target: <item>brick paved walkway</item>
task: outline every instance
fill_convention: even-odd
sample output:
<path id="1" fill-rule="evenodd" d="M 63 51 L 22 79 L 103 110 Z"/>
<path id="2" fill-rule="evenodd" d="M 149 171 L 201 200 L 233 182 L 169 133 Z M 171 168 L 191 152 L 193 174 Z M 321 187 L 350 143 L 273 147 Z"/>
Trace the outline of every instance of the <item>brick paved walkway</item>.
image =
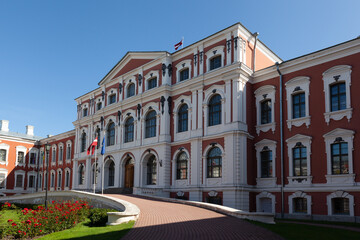
<path id="1" fill-rule="evenodd" d="M 130 195 L 108 194 L 108 196 L 119 198 L 137 205 L 140 209 L 141 213 L 135 225 L 123 239 L 126 240 L 158 239 L 156 240 L 169 239 L 173 240 L 182 239 L 225 239 L 244 239 L 248 240 L 269 239 L 282 239 L 281 237 L 267 230 L 249 223 L 243 220 L 228 216 L 208 210 L 183 204 L 173 203 L 138 197 Z"/>

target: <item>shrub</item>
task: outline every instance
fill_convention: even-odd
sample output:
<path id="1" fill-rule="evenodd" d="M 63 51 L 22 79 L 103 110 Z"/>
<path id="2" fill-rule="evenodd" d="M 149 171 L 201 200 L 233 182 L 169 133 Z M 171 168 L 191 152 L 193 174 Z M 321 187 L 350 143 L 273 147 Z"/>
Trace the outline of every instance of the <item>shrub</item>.
<path id="1" fill-rule="evenodd" d="M 89 217 L 91 226 L 105 226 L 106 224 L 108 219 L 107 212 L 113 212 L 117 210 L 109 209 L 107 209 L 95 208 L 90 210 L 90 214 Z"/>

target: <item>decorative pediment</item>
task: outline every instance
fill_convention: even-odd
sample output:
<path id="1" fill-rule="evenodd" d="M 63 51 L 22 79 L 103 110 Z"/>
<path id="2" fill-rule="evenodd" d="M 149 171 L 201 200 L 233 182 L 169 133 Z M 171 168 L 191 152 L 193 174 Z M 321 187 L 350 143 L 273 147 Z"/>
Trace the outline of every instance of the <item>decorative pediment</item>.
<path id="1" fill-rule="evenodd" d="M 129 52 L 125 54 L 125 55 L 111 70 L 99 83 L 99 85 L 102 85 L 111 81 L 114 79 L 118 78 L 118 77 L 138 68 L 162 56 L 165 56 L 166 52 Z M 138 73 L 133 73 L 136 74 Z"/>

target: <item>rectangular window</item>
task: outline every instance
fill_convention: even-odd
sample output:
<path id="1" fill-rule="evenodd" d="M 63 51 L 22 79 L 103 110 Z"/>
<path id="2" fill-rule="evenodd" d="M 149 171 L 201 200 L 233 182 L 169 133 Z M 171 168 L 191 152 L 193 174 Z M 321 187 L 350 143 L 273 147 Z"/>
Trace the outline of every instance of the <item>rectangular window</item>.
<path id="1" fill-rule="evenodd" d="M 299 147 L 297 147 L 293 148 L 293 159 L 294 163 L 293 166 L 294 166 L 293 173 L 294 176 L 307 176 L 307 148 L 303 146 Z"/>
<path id="2" fill-rule="evenodd" d="M 270 123 L 272 122 L 271 115 L 271 99 L 269 99 L 261 102 L 261 124 L 265 124 Z"/>
<path id="3" fill-rule="evenodd" d="M 56 151 L 57 150 L 53 149 L 52 156 L 52 163 L 55 163 L 56 161 Z"/>
<path id="4" fill-rule="evenodd" d="M 112 104 L 116 102 L 116 94 L 113 94 L 109 96 L 109 104 Z"/>
<path id="5" fill-rule="evenodd" d="M 29 185 L 28 183 L 29 187 L 30 188 L 34 188 L 35 184 L 35 176 L 31 175 L 29 177 Z"/>
<path id="6" fill-rule="evenodd" d="M 330 103 L 331 111 L 336 111 L 346 109 L 346 88 L 345 83 L 336 83 L 338 84 L 331 85 L 330 88 Z"/>
<path id="7" fill-rule="evenodd" d="M 339 142 L 341 143 L 335 143 L 331 145 L 331 158 L 332 170 L 332 174 L 347 174 L 349 173 L 348 154 L 348 143 L 344 142 Z"/>
<path id="8" fill-rule="evenodd" d="M 5 163 L 6 161 L 6 152 L 7 154 L 6 150 L 2 149 L 0 151 L 0 162 Z"/>
<path id="9" fill-rule="evenodd" d="M 30 164 L 34 165 L 36 162 L 36 153 L 30 153 Z"/>
<path id="10" fill-rule="evenodd" d="M 16 180 L 15 187 L 18 188 L 22 188 L 23 186 L 23 175 L 19 174 L 17 175 L 16 176 Z"/>
<path id="11" fill-rule="evenodd" d="M 153 78 L 149 80 L 148 81 L 148 90 L 153 88 L 157 87 L 157 78 Z"/>
<path id="12" fill-rule="evenodd" d="M 304 117 L 305 117 L 305 93 L 300 93 L 292 96 L 293 110 L 293 119 Z"/>
<path id="13" fill-rule="evenodd" d="M 272 165 L 272 151 L 270 150 L 265 150 L 260 153 L 261 157 L 261 178 L 267 178 L 272 177 L 272 170 L 273 172 Z"/>
<path id="14" fill-rule="evenodd" d="M 86 117 L 88 114 L 88 109 L 86 108 L 84 109 L 83 110 L 83 117 Z"/>
<path id="15" fill-rule="evenodd" d="M 70 181 L 70 174 L 68 170 L 66 173 L 65 183 L 65 187 L 69 187 Z"/>
<path id="16" fill-rule="evenodd" d="M 6 174 L 4 173 L 0 173 L 0 189 L 5 188 L 5 184 Z"/>
<path id="17" fill-rule="evenodd" d="M 180 81 L 183 81 L 189 79 L 189 68 L 187 68 L 183 70 L 180 72 Z"/>
<path id="18" fill-rule="evenodd" d="M 333 214 L 338 215 L 348 215 L 350 214 L 349 205 L 349 199 L 347 198 L 333 198 L 332 201 L 333 210 Z"/>
<path id="19" fill-rule="evenodd" d="M 24 152 L 20 152 L 19 150 L 18 155 L 18 164 L 23 164 L 24 162 L 24 155 L 25 157 Z"/>
<path id="20" fill-rule="evenodd" d="M 210 59 L 210 70 L 211 70 L 221 67 L 221 56 L 216 56 L 218 57 L 212 57 L 214 58 Z"/>
<path id="21" fill-rule="evenodd" d="M 305 198 L 294 198 L 293 200 L 294 212 L 297 213 L 307 213 L 307 199 Z"/>
<path id="22" fill-rule="evenodd" d="M 53 189 L 55 182 L 55 174 L 53 173 L 51 173 L 51 186 Z"/>
<path id="23" fill-rule="evenodd" d="M 98 103 L 97 104 L 97 111 L 101 109 L 102 107 L 102 103 L 100 102 Z"/>

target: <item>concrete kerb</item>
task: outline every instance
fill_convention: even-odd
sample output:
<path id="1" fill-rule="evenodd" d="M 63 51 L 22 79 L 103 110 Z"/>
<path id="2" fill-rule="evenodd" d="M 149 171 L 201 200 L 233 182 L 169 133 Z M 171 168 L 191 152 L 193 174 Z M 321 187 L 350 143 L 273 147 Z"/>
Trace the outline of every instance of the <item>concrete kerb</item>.
<path id="1" fill-rule="evenodd" d="M 255 212 L 250 212 L 219 205 L 215 204 L 201 202 L 185 200 L 170 198 L 162 197 L 147 195 L 137 195 L 140 196 L 147 197 L 159 200 L 170 202 L 185 204 L 199 207 L 214 211 L 220 213 L 230 216 L 233 216 L 242 219 L 246 219 L 265 223 L 270 224 L 275 224 L 274 217 L 275 215 L 271 213 Z"/>
<path id="2" fill-rule="evenodd" d="M 89 205 L 99 208 L 112 208 L 120 212 L 107 212 L 108 220 L 107 225 L 117 225 L 126 222 L 134 220 L 135 222 L 138 218 L 140 213 L 140 209 L 135 205 L 126 201 L 120 199 L 102 195 L 79 191 L 72 190 L 70 191 L 48 192 L 48 201 L 65 200 L 74 200 L 82 199 L 88 201 Z M 40 204 L 44 203 L 45 193 L 41 192 L 42 193 L 37 193 L 18 195 L 6 197 L 0 197 L 0 202 L 20 203 L 27 204 Z"/>

